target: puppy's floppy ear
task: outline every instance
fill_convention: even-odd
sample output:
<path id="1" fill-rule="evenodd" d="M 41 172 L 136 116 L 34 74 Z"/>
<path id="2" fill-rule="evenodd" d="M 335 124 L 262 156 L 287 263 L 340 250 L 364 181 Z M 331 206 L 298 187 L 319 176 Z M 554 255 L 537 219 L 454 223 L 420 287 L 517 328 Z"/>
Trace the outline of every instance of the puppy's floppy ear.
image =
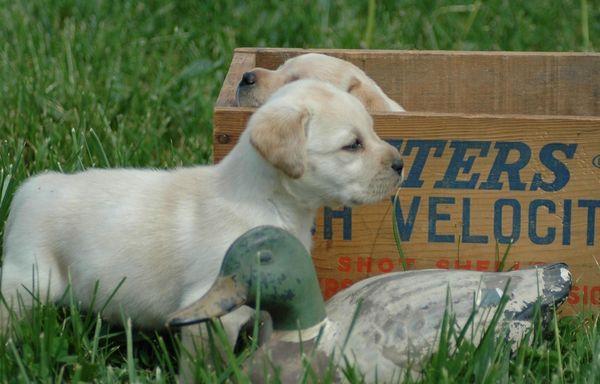
<path id="1" fill-rule="evenodd" d="M 346 89 L 347 92 L 352 94 L 354 92 L 358 91 L 358 89 L 361 85 L 361 81 L 355 76 L 352 76 L 348 84 L 347 91 Z"/>
<path id="2" fill-rule="evenodd" d="M 270 104 L 262 107 L 255 113 L 250 122 L 250 142 L 264 158 L 291 178 L 300 178 L 304 173 L 306 157 L 306 126 L 309 116 L 308 110 L 303 107 L 294 108 L 290 107 Z"/>
<path id="3" fill-rule="evenodd" d="M 387 110 L 388 107 L 384 98 L 380 95 L 376 89 L 374 89 L 372 84 L 369 84 L 362 81 L 356 76 L 352 76 L 348 84 L 347 92 L 359 99 L 368 110 Z"/>

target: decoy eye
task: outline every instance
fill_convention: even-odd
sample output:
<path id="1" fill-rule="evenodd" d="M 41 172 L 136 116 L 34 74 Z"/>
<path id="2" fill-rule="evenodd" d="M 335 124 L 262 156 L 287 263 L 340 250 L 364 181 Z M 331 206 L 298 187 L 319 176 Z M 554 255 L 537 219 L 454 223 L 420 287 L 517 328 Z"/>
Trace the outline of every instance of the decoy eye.
<path id="1" fill-rule="evenodd" d="M 273 257 L 271 251 L 266 250 L 262 250 L 260 251 L 259 252 L 259 261 L 261 265 L 270 263 L 272 261 Z"/>
<path id="2" fill-rule="evenodd" d="M 358 139 L 355 139 L 353 143 L 350 144 L 343 147 L 342 148 L 343 150 L 351 152 L 355 152 L 362 149 L 363 147 L 363 145 L 361 141 L 357 138 Z"/>

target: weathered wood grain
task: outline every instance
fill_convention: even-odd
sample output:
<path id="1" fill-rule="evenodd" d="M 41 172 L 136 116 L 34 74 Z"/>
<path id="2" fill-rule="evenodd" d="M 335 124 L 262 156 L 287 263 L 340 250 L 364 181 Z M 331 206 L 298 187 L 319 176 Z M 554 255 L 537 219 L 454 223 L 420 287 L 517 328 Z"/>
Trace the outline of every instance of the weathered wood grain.
<path id="1" fill-rule="evenodd" d="M 279 49 L 259 48 L 242 48 L 235 51 L 241 53 L 256 53 L 256 66 L 274 69 L 290 57 L 309 52 L 321 52 L 348 60 L 362 69 L 379 84 L 388 95 L 410 111 L 423 111 L 457 113 L 573 115 L 600 116 L 600 53 L 473 52 L 445 51 L 392 51 Z"/>

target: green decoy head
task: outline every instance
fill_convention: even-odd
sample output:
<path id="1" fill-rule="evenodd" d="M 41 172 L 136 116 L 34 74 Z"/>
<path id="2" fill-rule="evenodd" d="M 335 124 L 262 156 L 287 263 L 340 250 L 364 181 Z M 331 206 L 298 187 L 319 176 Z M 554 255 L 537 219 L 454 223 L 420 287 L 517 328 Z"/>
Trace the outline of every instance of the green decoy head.
<path id="1" fill-rule="evenodd" d="M 171 315 L 168 321 L 168 326 L 184 326 L 204 321 L 227 314 L 243 304 L 255 307 L 260 303 L 260 309 L 269 312 L 273 321 L 273 328 L 277 330 L 290 330 L 305 329 L 321 322 L 325 317 L 325 307 L 311 257 L 301 242 L 285 230 L 270 226 L 261 226 L 250 230 L 235 240 L 226 253 L 217 280 L 204 296 L 189 306 Z"/>

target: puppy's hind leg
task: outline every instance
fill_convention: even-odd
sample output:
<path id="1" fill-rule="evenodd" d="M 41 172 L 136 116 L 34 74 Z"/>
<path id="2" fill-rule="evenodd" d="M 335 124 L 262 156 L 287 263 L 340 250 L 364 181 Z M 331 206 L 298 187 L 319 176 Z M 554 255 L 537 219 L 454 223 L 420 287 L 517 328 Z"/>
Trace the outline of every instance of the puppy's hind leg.
<path id="1" fill-rule="evenodd" d="M 57 266 L 50 262 L 51 258 L 46 257 L 34 260 L 16 262 L 13 258 L 7 257 L 1 269 L 0 308 L 0 329 L 6 329 L 11 319 L 18 319 L 27 315 L 31 309 L 43 304 L 59 301 L 64 294 L 67 287 L 67 283 Z"/>
<path id="2" fill-rule="evenodd" d="M 21 185 L 15 194 L 10 206 L 10 212 L 4 230 L 4 237 L 2 255 L 3 261 L 0 270 L 0 291 L 2 298 L 0 305 L 0 320 L 4 325 L 12 317 L 22 317 L 34 304 L 57 301 L 61 298 L 67 286 L 66 268 L 60 268 L 65 265 L 59 261 L 58 240 L 53 229 L 60 215 L 56 210 L 56 197 L 61 181 L 55 173 L 46 173 L 32 178 Z"/>

